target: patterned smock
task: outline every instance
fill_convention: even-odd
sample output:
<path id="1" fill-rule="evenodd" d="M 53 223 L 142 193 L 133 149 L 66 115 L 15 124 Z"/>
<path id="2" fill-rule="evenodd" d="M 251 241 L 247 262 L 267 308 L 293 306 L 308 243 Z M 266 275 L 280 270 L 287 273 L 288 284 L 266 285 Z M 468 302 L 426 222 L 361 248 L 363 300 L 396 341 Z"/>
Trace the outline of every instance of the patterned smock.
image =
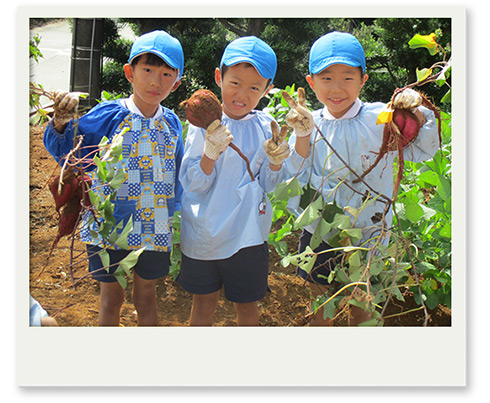
<path id="1" fill-rule="evenodd" d="M 180 210 L 182 190 L 178 177 L 183 152 L 182 127 L 178 117 L 170 110 L 162 106 L 153 118 L 146 118 L 140 114 L 131 98 L 122 100 L 102 102 L 78 120 L 78 134 L 83 134 L 82 156 L 94 150 L 104 136 L 111 141 L 115 135 L 123 131 L 122 160 L 117 164 L 125 169 L 126 177 L 117 193 L 117 197 L 114 203 L 114 217 L 117 223 L 123 220 L 124 225 L 132 215 L 133 227 L 127 238 L 130 251 L 145 246 L 147 250 L 170 252 L 172 243 L 172 220 L 174 212 Z M 44 133 L 44 143 L 46 148 L 60 164 L 63 158 L 72 149 L 75 124 L 71 120 L 63 134 L 58 133 L 50 123 Z M 85 215 L 80 236 L 83 242 L 100 246 L 101 238 L 92 238 L 87 224 L 88 214 Z M 109 186 L 100 183 L 93 170 L 92 175 L 92 190 L 107 195 L 111 193 Z M 95 222 L 90 229 L 97 230 Z"/>

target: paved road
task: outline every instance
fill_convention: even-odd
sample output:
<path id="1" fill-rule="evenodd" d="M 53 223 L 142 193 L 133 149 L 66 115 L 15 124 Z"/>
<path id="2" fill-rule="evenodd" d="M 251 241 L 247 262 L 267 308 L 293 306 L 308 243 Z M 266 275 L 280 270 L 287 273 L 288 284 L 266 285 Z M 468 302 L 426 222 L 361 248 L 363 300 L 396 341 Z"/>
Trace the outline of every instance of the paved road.
<path id="1" fill-rule="evenodd" d="M 39 33 L 40 39 L 39 48 L 43 56 L 38 63 L 30 59 L 30 81 L 42 85 L 48 91 L 59 89 L 69 90 L 70 78 L 70 68 L 72 45 L 72 33 L 69 25 L 67 21 L 63 20 L 58 22 L 48 24 L 44 26 L 32 29 L 30 32 L 31 37 Z M 134 40 L 134 34 L 128 26 L 119 27 L 122 36 Z M 41 104 L 45 105 L 51 102 L 44 97 L 41 97 Z"/>
<path id="2" fill-rule="evenodd" d="M 38 34 L 41 38 L 39 48 L 43 56 L 38 63 L 32 60 L 30 62 L 30 81 L 43 85 L 46 90 L 64 89 L 69 90 L 70 72 L 70 63 L 72 40 L 72 36 L 69 25 L 66 21 L 61 21 L 31 30 L 31 36 Z"/>

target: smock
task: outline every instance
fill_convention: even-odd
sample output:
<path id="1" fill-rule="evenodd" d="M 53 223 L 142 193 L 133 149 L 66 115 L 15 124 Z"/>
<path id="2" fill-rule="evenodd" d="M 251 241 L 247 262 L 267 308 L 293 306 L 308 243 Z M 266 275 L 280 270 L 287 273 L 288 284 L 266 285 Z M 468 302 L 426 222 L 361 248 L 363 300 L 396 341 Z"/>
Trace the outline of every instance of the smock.
<path id="1" fill-rule="evenodd" d="M 74 132 L 83 135 L 81 150 L 83 156 L 94 151 L 104 136 L 111 142 L 115 135 L 124 131 L 122 143 L 122 160 L 115 166 L 116 170 L 124 168 L 125 177 L 114 201 L 114 216 L 116 223 L 123 222 L 124 226 L 132 216 L 133 228 L 127 238 L 129 251 L 144 247 L 148 250 L 170 252 L 172 244 L 172 223 L 174 212 L 180 210 L 182 190 L 178 177 L 183 151 L 182 127 L 179 119 L 170 109 L 160 106 L 153 118 L 145 118 L 134 104 L 132 98 L 100 103 L 79 119 L 76 124 L 72 119 L 62 134 L 58 133 L 52 124 L 48 125 L 44 134 L 44 143 L 46 148 L 61 165 L 65 156 L 73 147 Z M 92 231 L 97 232 L 98 227 L 96 223 L 88 224 L 90 213 L 85 212 L 81 229 L 81 240 L 85 243 L 101 246 L 105 246 L 100 235 L 95 238 Z M 95 165 L 85 166 L 92 179 L 92 190 L 105 198 L 114 191 L 105 183 L 100 183 L 94 170 Z M 115 245 L 106 245 L 112 249 L 121 249 Z"/>
<path id="2" fill-rule="evenodd" d="M 272 137 L 271 126 L 273 117 L 261 111 L 253 111 L 240 120 L 234 120 L 223 114 L 222 122 L 229 130 L 234 137 L 233 142 L 249 160 L 255 181 L 251 179 L 244 160 L 229 146 L 216 161 L 212 173 L 208 176 L 201 170 L 200 163 L 205 143 L 204 136 L 205 130 L 191 125 L 187 134 L 180 176 L 180 180 L 184 189 L 181 213 L 181 250 L 189 258 L 204 260 L 215 260 L 228 258 L 243 248 L 262 244 L 267 241 L 272 221 L 272 207 L 268 196 L 283 179 L 285 172 L 283 167 L 278 171 L 271 171 L 263 145 L 266 140 Z"/>
<path id="3" fill-rule="evenodd" d="M 301 186 L 305 186 L 308 182 L 314 188 L 320 190 L 325 202 L 334 202 L 341 208 L 348 206 L 358 209 L 362 207 L 354 224 L 354 228 L 362 228 L 362 238 L 359 243 L 363 243 L 379 234 L 382 223 L 382 214 L 386 205 L 383 198 L 378 196 L 372 190 L 384 195 L 391 199 L 393 195 L 394 158 L 398 156 L 398 152 L 388 152 L 371 172 L 365 176 L 364 181 L 370 185 L 372 191 L 363 182 L 353 183 L 356 177 L 332 151 L 315 128 L 310 139 L 311 149 L 306 161 L 295 152 L 292 146 L 295 141 L 294 132 L 289 141 L 294 153 L 286 163 L 289 177 L 297 176 Z M 384 124 L 376 124 L 379 114 L 386 109 L 386 103 L 366 103 L 358 99 L 342 118 L 337 119 L 331 115 L 326 107 L 313 112 L 314 121 L 325 138 L 348 165 L 360 176 L 375 161 L 382 142 Z M 418 108 L 424 115 L 427 121 L 422 127 L 416 140 L 404 149 L 404 160 L 419 162 L 432 158 L 439 148 L 439 139 L 436 119 L 433 112 L 422 106 Z M 288 208 L 296 215 L 301 215 L 300 196 L 289 199 Z M 392 207 L 385 216 L 387 228 L 391 227 L 392 217 Z M 313 234 L 319 221 L 318 219 L 304 228 Z M 337 232 L 334 230 L 322 236 L 326 243 Z M 339 182 L 346 180 L 347 184 Z"/>

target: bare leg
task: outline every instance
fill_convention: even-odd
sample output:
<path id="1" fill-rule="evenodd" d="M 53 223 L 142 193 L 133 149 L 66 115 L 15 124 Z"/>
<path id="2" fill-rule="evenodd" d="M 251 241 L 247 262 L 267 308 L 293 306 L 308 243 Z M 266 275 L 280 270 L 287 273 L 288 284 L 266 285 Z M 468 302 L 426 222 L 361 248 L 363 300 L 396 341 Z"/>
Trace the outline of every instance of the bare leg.
<path id="1" fill-rule="evenodd" d="M 195 294 L 193 296 L 193 302 L 191 311 L 190 322 L 190 326 L 212 326 L 216 309 L 219 301 L 220 292 L 219 290 L 213 293 L 201 295 Z"/>
<path id="2" fill-rule="evenodd" d="M 252 302 L 248 303 L 234 303 L 235 310 L 237 314 L 237 322 L 238 326 L 259 326 L 259 317 L 258 306 L 257 302 Z"/>
<path id="3" fill-rule="evenodd" d="M 138 315 L 137 316 L 137 322 L 138 326 L 157 326 L 157 311 L 156 292 L 155 292 L 157 280 L 146 280 L 140 277 L 134 272 L 133 279 L 133 302 Z"/>
<path id="4" fill-rule="evenodd" d="M 100 282 L 100 299 L 99 326 L 119 326 L 120 316 L 120 310 L 125 297 L 123 288 L 116 282 L 106 283 L 108 282 Z"/>

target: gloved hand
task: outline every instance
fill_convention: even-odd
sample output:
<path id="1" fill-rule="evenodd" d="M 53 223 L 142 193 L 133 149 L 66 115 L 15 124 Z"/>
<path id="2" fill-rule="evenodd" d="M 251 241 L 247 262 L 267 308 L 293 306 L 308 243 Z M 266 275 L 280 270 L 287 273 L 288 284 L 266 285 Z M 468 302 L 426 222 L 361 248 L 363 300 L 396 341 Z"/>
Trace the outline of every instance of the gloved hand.
<path id="1" fill-rule="evenodd" d="M 291 109 L 286 117 L 287 124 L 293 128 L 297 137 L 305 137 L 311 134 L 314 128 L 314 122 L 313 117 L 306 105 L 306 99 L 304 89 L 300 87 L 298 89 L 298 103 L 284 90 L 282 94 Z"/>
<path id="2" fill-rule="evenodd" d="M 415 109 L 422 104 L 422 96 L 416 91 L 410 88 L 407 88 L 401 92 L 396 95 L 392 105 L 396 109 L 407 109 L 411 111 L 411 112 L 415 112 Z"/>
<path id="3" fill-rule="evenodd" d="M 79 97 L 80 93 L 72 93 L 61 90 L 57 90 L 53 92 L 54 100 L 54 118 L 56 123 L 64 125 L 68 123 L 72 119 L 76 116 L 76 112 L 79 102 Z"/>
<path id="4" fill-rule="evenodd" d="M 230 132 L 225 126 L 221 124 L 221 121 L 217 119 L 210 124 L 207 129 L 205 133 L 205 137 L 204 154 L 212 160 L 217 160 L 221 154 L 225 151 L 228 146 L 232 141 L 233 137 Z"/>
<path id="5" fill-rule="evenodd" d="M 289 157 L 290 153 L 289 145 L 286 140 L 288 130 L 288 126 L 282 126 L 280 132 L 278 125 L 275 121 L 271 121 L 272 138 L 264 141 L 264 148 L 270 164 L 275 165 L 280 165 L 285 159 Z"/>

